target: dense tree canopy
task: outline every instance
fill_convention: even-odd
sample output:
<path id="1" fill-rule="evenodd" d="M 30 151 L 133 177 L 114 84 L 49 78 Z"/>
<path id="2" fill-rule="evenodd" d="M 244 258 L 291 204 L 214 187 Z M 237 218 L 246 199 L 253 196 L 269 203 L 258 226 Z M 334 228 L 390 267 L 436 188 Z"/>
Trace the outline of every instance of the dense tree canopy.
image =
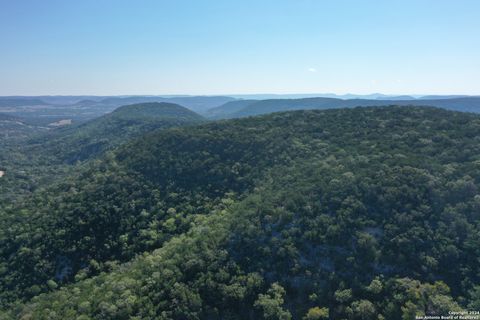
<path id="1" fill-rule="evenodd" d="M 480 306 L 480 271 L 477 259 L 480 254 L 479 212 L 480 206 L 480 116 L 431 108 L 385 107 L 292 112 L 157 131 L 123 145 L 99 159 L 80 166 L 65 179 L 37 192 L 27 202 L 7 205 L 0 214 L 0 297 L 5 317 L 29 319 L 412 319 L 417 315 L 438 315 Z"/>
<path id="2" fill-rule="evenodd" d="M 41 127 L 28 125 L 13 117 L 0 114 L 0 164 L 8 173 L 0 182 L 0 200 L 9 201 L 17 199 L 19 194 L 29 194 L 37 188 L 50 184 L 56 178 L 60 178 L 72 171 L 77 170 L 75 164 L 99 157 L 108 151 L 134 138 L 151 131 L 199 123 L 204 120 L 201 116 L 177 104 L 152 102 L 122 106 L 114 111 L 88 122 L 49 130 Z"/>

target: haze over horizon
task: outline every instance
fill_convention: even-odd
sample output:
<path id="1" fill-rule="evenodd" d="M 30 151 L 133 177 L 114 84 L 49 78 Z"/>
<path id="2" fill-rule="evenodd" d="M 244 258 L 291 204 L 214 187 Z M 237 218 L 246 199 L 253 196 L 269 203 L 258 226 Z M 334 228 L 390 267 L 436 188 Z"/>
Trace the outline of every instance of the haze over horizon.
<path id="1" fill-rule="evenodd" d="M 394 95 L 478 95 L 480 79 L 480 43 L 478 39 L 480 3 L 472 0 L 458 1 L 414 1 L 388 2 L 376 0 L 362 1 L 261 1 L 174 1 L 101 1 L 65 2 L 49 0 L 45 1 L 2 2 L 0 13 L 0 39 L 2 46 L 0 65 L 0 95 L 181 95 L 306 94 L 321 92 L 368 94 L 378 92 Z"/>
<path id="2" fill-rule="evenodd" d="M 379 92 L 375 92 L 359 94 L 350 92 L 340 93 L 335 93 L 331 92 L 325 93 L 317 92 L 319 93 L 306 92 L 304 93 L 298 92 L 276 93 L 268 92 L 250 93 L 216 93 L 197 94 L 181 93 L 173 94 L 169 93 L 161 94 L 113 94 L 109 95 L 99 94 L 90 94 L 86 93 L 82 94 L 43 94 L 33 95 L 29 94 L 7 95 L 0 95 L 0 98 L 21 97 L 96 97 L 100 98 L 117 97 L 161 97 L 165 98 L 182 97 L 229 97 L 239 99 L 254 99 L 258 100 L 269 99 L 292 99 L 315 98 L 319 97 L 342 99 L 367 99 L 396 100 L 396 98 L 411 98 L 411 99 L 436 97 L 440 98 L 475 97 L 480 97 L 480 94 L 445 93 L 435 93 L 413 94 L 406 93 L 392 94 Z"/>

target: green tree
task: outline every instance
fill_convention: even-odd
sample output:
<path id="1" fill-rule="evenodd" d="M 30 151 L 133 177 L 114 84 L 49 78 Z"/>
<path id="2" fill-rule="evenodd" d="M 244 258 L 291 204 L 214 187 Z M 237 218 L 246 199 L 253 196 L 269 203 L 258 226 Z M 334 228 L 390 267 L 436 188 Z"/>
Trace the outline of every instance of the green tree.
<path id="1" fill-rule="evenodd" d="M 285 291 L 283 287 L 277 283 L 273 283 L 271 287 L 267 292 L 267 294 L 259 294 L 258 298 L 253 305 L 261 311 L 264 319 L 267 320 L 291 320 L 291 313 L 287 310 L 283 309 Z"/>
<path id="2" fill-rule="evenodd" d="M 325 307 L 312 307 L 314 308 L 310 308 L 307 313 L 304 317 L 305 320 L 315 320 L 328 319 L 329 317 L 329 309 Z"/>
<path id="3" fill-rule="evenodd" d="M 376 311 L 375 307 L 372 302 L 371 302 L 367 300 L 360 300 L 352 303 L 352 309 L 354 313 L 355 317 L 355 318 L 364 320 L 375 319 L 376 319 Z"/>

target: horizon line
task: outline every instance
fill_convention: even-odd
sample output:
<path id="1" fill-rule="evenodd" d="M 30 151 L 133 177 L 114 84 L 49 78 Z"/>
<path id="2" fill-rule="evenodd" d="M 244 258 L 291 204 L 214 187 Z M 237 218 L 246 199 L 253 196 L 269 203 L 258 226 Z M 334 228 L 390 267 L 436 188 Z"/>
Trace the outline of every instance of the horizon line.
<path id="1" fill-rule="evenodd" d="M 309 95 L 313 96 L 318 95 L 326 95 L 345 96 L 349 95 L 358 96 L 363 96 L 382 95 L 387 97 L 404 96 L 418 97 L 429 96 L 462 96 L 475 97 L 480 96 L 480 94 L 449 93 L 426 93 L 422 94 L 416 93 L 407 93 L 397 94 L 377 92 L 367 93 L 353 93 L 349 92 L 345 93 L 336 93 L 332 92 L 320 93 L 300 93 L 296 92 L 288 93 L 267 93 L 261 92 L 259 93 L 209 93 L 205 94 L 183 93 L 144 94 L 26 94 L 4 95 L 0 95 L 0 98 L 29 97 L 79 97 L 83 96 L 102 97 L 133 97 L 138 96 L 161 97 L 205 97 L 234 96 L 244 96 L 267 95 L 279 96 L 292 95 Z"/>

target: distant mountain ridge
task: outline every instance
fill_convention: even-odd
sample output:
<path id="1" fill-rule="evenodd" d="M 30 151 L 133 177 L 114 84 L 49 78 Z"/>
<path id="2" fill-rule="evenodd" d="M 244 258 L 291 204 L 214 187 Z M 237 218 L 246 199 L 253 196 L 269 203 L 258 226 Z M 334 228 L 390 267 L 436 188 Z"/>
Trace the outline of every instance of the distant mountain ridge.
<path id="1" fill-rule="evenodd" d="M 219 107 L 210 110 L 205 114 L 213 119 L 244 117 L 283 111 L 302 110 L 329 109 L 360 107 L 393 105 L 404 106 L 429 106 L 438 107 L 450 110 L 468 112 L 480 113 L 480 97 L 470 97 L 447 99 L 426 99 L 404 100 L 382 100 L 376 99 L 372 100 L 364 99 L 348 99 L 346 100 L 334 98 L 321 98 L 289 99 L 248 100 L 242 104 L 238 102 L 229 102 Z M 241 109 L 237 108 L 241 105 Z"/>
<path id="2" fill-rule="evenodd" d="M 6 97 L 0 97 L 0 107 L 17 107 L 21 106 L 38 105 L 43 105 L 48 104 L 43 101 L 39 99 L 35 98 L 23 97 L 16 98 Z"/>
<path id="3" fill-rule="evenodd" d="M 14 96 L 8 97 L 0 97 L 0 113 L 8 113 L 23 120 L 30 125 L 41 127 L 47 126 L 52 123 L 64 120 L 76 124 L 83 123 L 113 111 L 120 106 L 138 103 L 165 102 L 178 104 L 198 113 L 202 113 L 211 108 L 217 107 L 227 102 L 236 100 L 235 98 L 223 96 L 103 96 L 38 96 L 34 97 Z"/>
<path id="4" fill-rule="evenodd" d="M 182 95 L 134 95 L 112 96 L 97 96 L 91 95 L 69 96 L 53 95 L 49 96 L 45 95 L 39 96 L 0 96 L 0 106 L 43 105 L 72 105 L 89 101 L 106 104 L 123 105 L 136 103 L 157 102 L 167 102 L 178 103 L 181 101 L 194 105 L 210 103 L 219 105 L 231 100 L 236 100 L 232 97 L 219 95 L 204 96 Z M 215 106 L 210 104 L 210 108 Z"/>
<path id="5" fill-rule="evenodd" d="M 246 100 L 241 100 L 231 101 L 224 104 L 218 107 L 213 108 L 208 110 L 205 114 L 206 117 L 215 119 L 218 118 L 222 118 L 224 114 L 229 113 L 235 113 L 252 104 L 259 101 L 260 100 L 256 100 L 248 99 Z"/>
<path id="6" fill-rule="evenodd" d="M 84 122 L 112 111 L 119 106 L 139 103 L 162 102 L 179 104 L 210 119 L 234 118 L 283 111 L 309 109 L 347 108 L 359 106 L 399 105 L 432 106 L 458 111 L 473 112 L 480 112 L 480 96 L 452 95 L 402 95 L 398 96 L 376 93 L 364 95 L 350 94 L 339 95 L 331 93 L 325 94 L 252 94 L 224 96 L 72 96 L 0 97 L 0 112 L 9 112 L 31 124 L 43 126 L 53 122 L 71 119 L 73 123 Z"/>
<path id="7" fill-rule="evenodd" d="M 478 96 L 460 95 L 428 95 L 424 96 L 418 98 L 420 99 L 428 100 L 437 99 L 450 99 L 461 98 L 478 97 Z"/>
<path id="8" fill-rule="evenodd" d="M 375 98 L 378 100 L 415 100 L 416 98 L 412 96 L 406 95 L 402 95 L 398 96 L 396 96 L 380 97 Z"/>
<path id="9" fill-rule="evenodd" d="M 97 102 L 100 104 L 117 106 L 138 103 L 161 102 L 173 103 L 178 104 L 198 113 L 201 113 L 213 107 L 219 106 L 227 102 L 234 101 L 234 98 L 225 96 L 192 96 L 172 97 L 150 96 L 133 96 L 129 97 L 108 97 Z"/>

